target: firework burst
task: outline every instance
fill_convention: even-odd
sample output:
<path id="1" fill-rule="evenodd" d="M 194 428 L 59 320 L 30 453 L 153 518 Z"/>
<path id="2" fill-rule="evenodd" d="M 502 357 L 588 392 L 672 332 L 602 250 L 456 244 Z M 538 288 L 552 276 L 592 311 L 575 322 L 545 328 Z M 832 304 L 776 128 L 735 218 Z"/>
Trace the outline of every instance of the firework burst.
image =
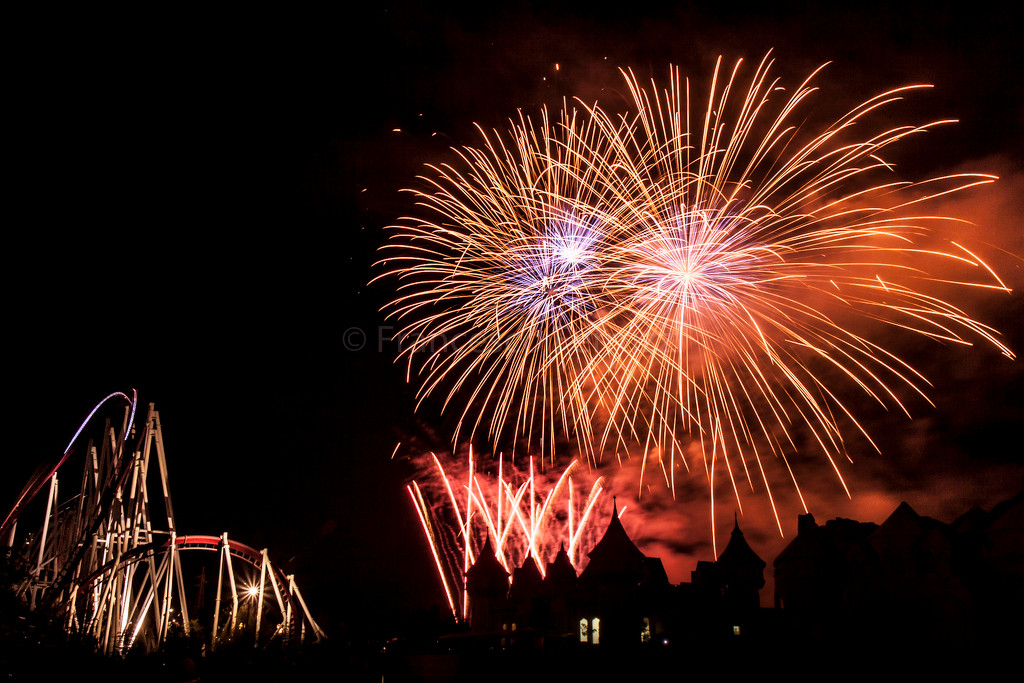
<path id="1" fill-rule="evenodd" d="M 596 166 L 578 162 L 608 144 L 570 110 L 555 124 L 544 111 L 538 125 L 522 116 L 506 136 L 483 133 L 484 147 L 458 150 L 459 166 L 432 167 L 433 176 L 424 179 L 429 189 L 417 191 L 418 204 L 428 218 L 406 219 L 387 248 L 386 268 L 400 278 L 399 293 L 389 312 L 403 324 L 400 333 L 410 372 L 419 372 L 421 398 L 442 392 L 446 410 L 453 401 L 463 401 L 454 441 L 462 428 L 470 439 L 482 428 L 491 440 L 522 437 L 552 454 L 557 434 L 573 434 L 582 450 L 590 452 L 592 410 L 589 406 L 593 319 L 598 307 L 600 253 L 607 249 L 605 231 L 607 221 L 599 208 L 607 202 L 596 193 Z"/>
<path id="2" fill-rule="evenodd" d="M 929 199 L 995 180 L 991 175 L 970 174 L 901 181 L 883 155 L 896 143 L 948 121 L 871 131 L 872 116 L 922 85 L 875 95 L 818 131 L 805 131 L 795 124 L 815 90 L 816 71 L 791 92 L 770 76 L 772 61 L 766 56 L 748 80 L 740 79 L 740 63 L 726 75 L 718 64 L 702 104 L 691 109 L 690 85 L 674 69 L 665 88 L 623 72 L 632 98 L 625 115 L 581 103 L 553 125 L 545 112 L 538 128 L 522 116 L 505 137 L 484 135 L 485 147 L 459 151 L 460 166 L 435 168 L 427 190 L 416 193 L 427 218 L 408 219 L 395 229 L 386 268 L 403 282 L 390 312 L 404 323 L 411 371 L 418 364 L 422 397 L 445 389 L 445 407 L 460 396 L 462 424 L 495 438 L 507 432 L 553 446 L 557 431 L 570 432 L 593 462 L 609 450 L 629 447 L 658 462 L 672 490 L 678 464 L 690 469 L 686 454 L 695 452 L 710 485 L 725 473 L 739 501 L 739 481 L 769 489 L 763 456 L 775 456 L 791 474 L 785 453 L 796 451 L 795 432 L 807 433 L 841 478 L 838 460 L 847 457 L 843 431 L 850 425 L 870 440 L 845 396 L 851 388 L 888 408 L 905 409 L 899 395 L 908 389 L 925 397 L 927 381 L 876 332 L 886 326 L 948 343 L 967 344 L 979 339 L 1014 357 L 995 332 L 934 291 L 934 284 L 1007 289 L 986 263 L 955 241 L 936 247 L 935 228 L 954 219 L 918 213 Z M 974 273 L 952 282 L 945 274 L 955 265 Z"/>

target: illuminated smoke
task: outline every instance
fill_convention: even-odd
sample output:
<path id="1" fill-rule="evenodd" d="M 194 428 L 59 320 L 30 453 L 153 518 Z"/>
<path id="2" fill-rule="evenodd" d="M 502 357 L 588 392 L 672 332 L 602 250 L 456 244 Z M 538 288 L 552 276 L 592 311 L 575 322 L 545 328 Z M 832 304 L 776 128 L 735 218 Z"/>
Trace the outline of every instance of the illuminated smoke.
<path id="1" fill-rule="evenodd" d="M 421 400 L 433 395 L 459 416 L 453 440 L 478 436 L 522 442 L 554 463 L 558 437 L 568 438 L 584 459 L 597 466 L 612 454 L 635 453 L 641 493 L 653 468 L 673 493 L 687 471 L 711 491 L 711 519 L 719 482 L 726 481 L 739 506 L 741 485 L 766 491 L 776 525 L 783 530 L 771 484 L 782 471 L 807 509 L 791 460 L 795 454 L 821 453 L 840 482 L 851 435 L 873 443 L 861 417 L 868 403 L 909 414 L 904 393 L 927 399 L 927 377 L 898 352 L 892 333 L 963 346 L 978 340 L 1013 358 L 999 334 L 954 303 L 971 291 L 1010 291 L 973 245 L 941 234 L 957 220 L 923 210 L 940 199 L 995 180 L 990 174 L 960 173 L 906 181 L 884 157 L 895 144 L 951 121 L 873 128 L 879 112 L 924 86 L 909 86 L 873 96 L 821 128 L 801 129 L 820 69 L 790 91 L 772 76 L 769 56 L 745 79 L 718 66 L 700 100 L 676 69 L 666 84 L 644 84 L 632 72 L 623 72 L 632 99 L 625 115 L 583 102 L 535 121 L 521 113 L 505 134 L 482 132 L 483 146 L 458 149 L 453 164 L 431 167 L 417 192 L 417 215 L 398 222 L 384 251 L 384 275 L 395 278 L 399 291 L 387 310 L 400 323 L 410 381 L 415 378 Z"/>

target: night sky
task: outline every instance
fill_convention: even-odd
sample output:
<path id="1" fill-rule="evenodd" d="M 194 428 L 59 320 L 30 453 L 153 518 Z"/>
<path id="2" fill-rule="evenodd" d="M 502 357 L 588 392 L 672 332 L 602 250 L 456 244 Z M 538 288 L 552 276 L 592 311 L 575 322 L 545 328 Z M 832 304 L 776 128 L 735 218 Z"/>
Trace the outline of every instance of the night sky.
<path id="1" fill-rule="evenodd" d="M 968 3 L 862 4 L 825 15 L 796 3 L 773 4 L 758 11 L 702 3 L 549 9 L 546 3 L 495 3 L 458 13 L 435 3 L 375 2 L 326 13 L 190 12 L 150 8 L 130 16 L 88 12 L 8 17 L 12 48 L 6 66 L 7 245 L 4 262 L 8 404 L 0 492 L 5 511 L 36 463 L 59 455 L 82 418 L 107 393 L 134 389 L 161 411 L 178 527 L 193 533 L 221 533 L 271 553 L 295 578 L 324 627 L 375 622 L 443 599 L 402 481 L 411 473 L 404 458 L 389 459 L 398 441 L 445 449 L 445 423 L 429 405 L 417 414 L 378 309 L 390 292 L 367 285 L 386 226 L 411 210 L 402 192 L 425 164 L 449 160 L 448 146 L 479 143 L 472 124 L 502 128 L 519 107 L 529 114 L 570 96 L 617 103 L 623 96 L 619 66 L 663 79 L 671 63 L 695 79 L 707 78 L 718 56 L 757 63 L 770 48 L 788 85 L 828 61 L 814 105 L 832 116 L 884 89 L 920 81 L 935 85 L 891 112 L 905 120 L 961 119 L 900 146 L 897 162 L 909 173 L 961 170 L 996 173 L 1001 182 L 946 202 L 943 209 L 978 224 L 968 232 L 1014 292 L 961 300 L 975 317 L 998 328 L 1018 355 L 1024 348 L 1024 229 L 1024 116 L 1018 8 L 982 10 Z M 880 523 L 901 500 L 946 522 L 975 504 L 987 508 L 1021 489 L 1024 468 L 1018 431 L 1024 423 L 1023 367 L 986 348 L 953 349 L 915 339 L 903 348 L 933 382 L 935 407 L 911 400 L 914 418 L 868 411 L 883 455 L 864 454 L 845 469 L 854 497 L 848 502 L 826 464 L 809 465 L 801 480 L 819 523 L 840 515 Z M 627 529 L 643 526 L 647 552 L 663 555 L 672 582 L 687 581 L 695 559 L 709 559 L 706 484 L 696 480 L 676 504 L 637 505 Z M 740 523 L 769 564 L 783 543 L 754 496 Z M 797 503 L 780 494 L 787 535 L 795 534 Z M 625 496 L 627 472 L 612 477 L 617 494 Z"/>

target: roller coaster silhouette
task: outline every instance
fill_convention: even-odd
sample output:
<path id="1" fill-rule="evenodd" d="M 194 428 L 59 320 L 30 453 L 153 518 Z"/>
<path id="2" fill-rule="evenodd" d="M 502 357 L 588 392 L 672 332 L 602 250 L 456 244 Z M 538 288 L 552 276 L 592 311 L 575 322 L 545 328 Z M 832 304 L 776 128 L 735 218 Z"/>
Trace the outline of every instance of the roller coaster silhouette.
<path id="1" fill-rule="evenodd" d="M 162 649 L 170 634 L 210 636 L 207 646 L 211 652 L 221 643 L 246 636 L 256 648 L 276 641 L 289 648 L 326 637 L 311 615 L 293 578 L 273 565 L 266 549 L 256 550 L 227 536 L 180 534 L 174 520 L 159 413 L 150 402 L 144 420 L 138 422 L 138 397 L 134 389 L 130 394 L 115 392 L 100 401 L 83 421 L 59 460 L 41 465 L 27 483 L 0 527 L 0 542 L 24 571 L 14 589 L 31 611 L 45 611 L 69 633 L 91 640 L 100 653 L 123 656 L 132 648 L 149 653 Z M 68 486 L 66 475 L 78 458 L 76 451 L 83 452 L 80 487 Z M 206 599 L 207 565 L 216 576 L 215 600 Z M 198 583 L 185 580 L 193 571 L 203 577 Z M 98 439 L 94 436 L 103 415 L 103 429 Z M 72 495 L 61 495 L 66 488 L 74 489 Z"/>

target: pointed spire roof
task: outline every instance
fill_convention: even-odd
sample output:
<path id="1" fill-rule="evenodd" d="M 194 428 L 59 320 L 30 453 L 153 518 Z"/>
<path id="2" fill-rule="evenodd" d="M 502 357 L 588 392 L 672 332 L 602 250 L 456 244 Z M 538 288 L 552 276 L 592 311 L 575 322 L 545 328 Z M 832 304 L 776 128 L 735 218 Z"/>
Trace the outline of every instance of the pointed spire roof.
<path id="1" fill-rule="evenodd" d="M 604 535 L 588 555 L 589 563 L 580 576 L 581 582 L 607 577 L 615 577 L 637 583 L 643 578 L 646 558 L 631 540 L 621 523 L 617 511 L 617 505 L 613 498 L 613 509 L 609 523 Z"/>
<path id="2" fill-rule="evenodd" d="M 547 564 L 545 570 L 544 584 L 553 588 L 573 585 L 577 579 L 577 574 L 565 549 L 563 543 L 553 561 Z"/>
<path id="3" fill-rule="evenodd" d="M 503 588 L 508 589 L 508 573 L 498 560 L 492 546 L 489 535 L 476 561 L 466 574 L 466 589 L 471 592 L 480 591 L 486 591 Z"/>
<path id="4" fill-rule="evenodd" d="M 756 568 L 762 569 L 766 567 L 765 561 L 760 558 L 747 542 L 742 531 L 738 525 L 738 517 L 734 514 L 734 529 L 729 542 L 719 557 L 717 563 L 722 570 L 737 569 L 741 567 Z"/>
<path id="5" fill-rule="evenodd" d="M 542 585 L 543 579 L 540 573 L 537 563 L 530 553 L 524 560 L 523 565 L 514 569 L 510 593 L 510 597 L 514 598 L 519 597 L 528 597 L 533 596 L 539 593 Z"/>

